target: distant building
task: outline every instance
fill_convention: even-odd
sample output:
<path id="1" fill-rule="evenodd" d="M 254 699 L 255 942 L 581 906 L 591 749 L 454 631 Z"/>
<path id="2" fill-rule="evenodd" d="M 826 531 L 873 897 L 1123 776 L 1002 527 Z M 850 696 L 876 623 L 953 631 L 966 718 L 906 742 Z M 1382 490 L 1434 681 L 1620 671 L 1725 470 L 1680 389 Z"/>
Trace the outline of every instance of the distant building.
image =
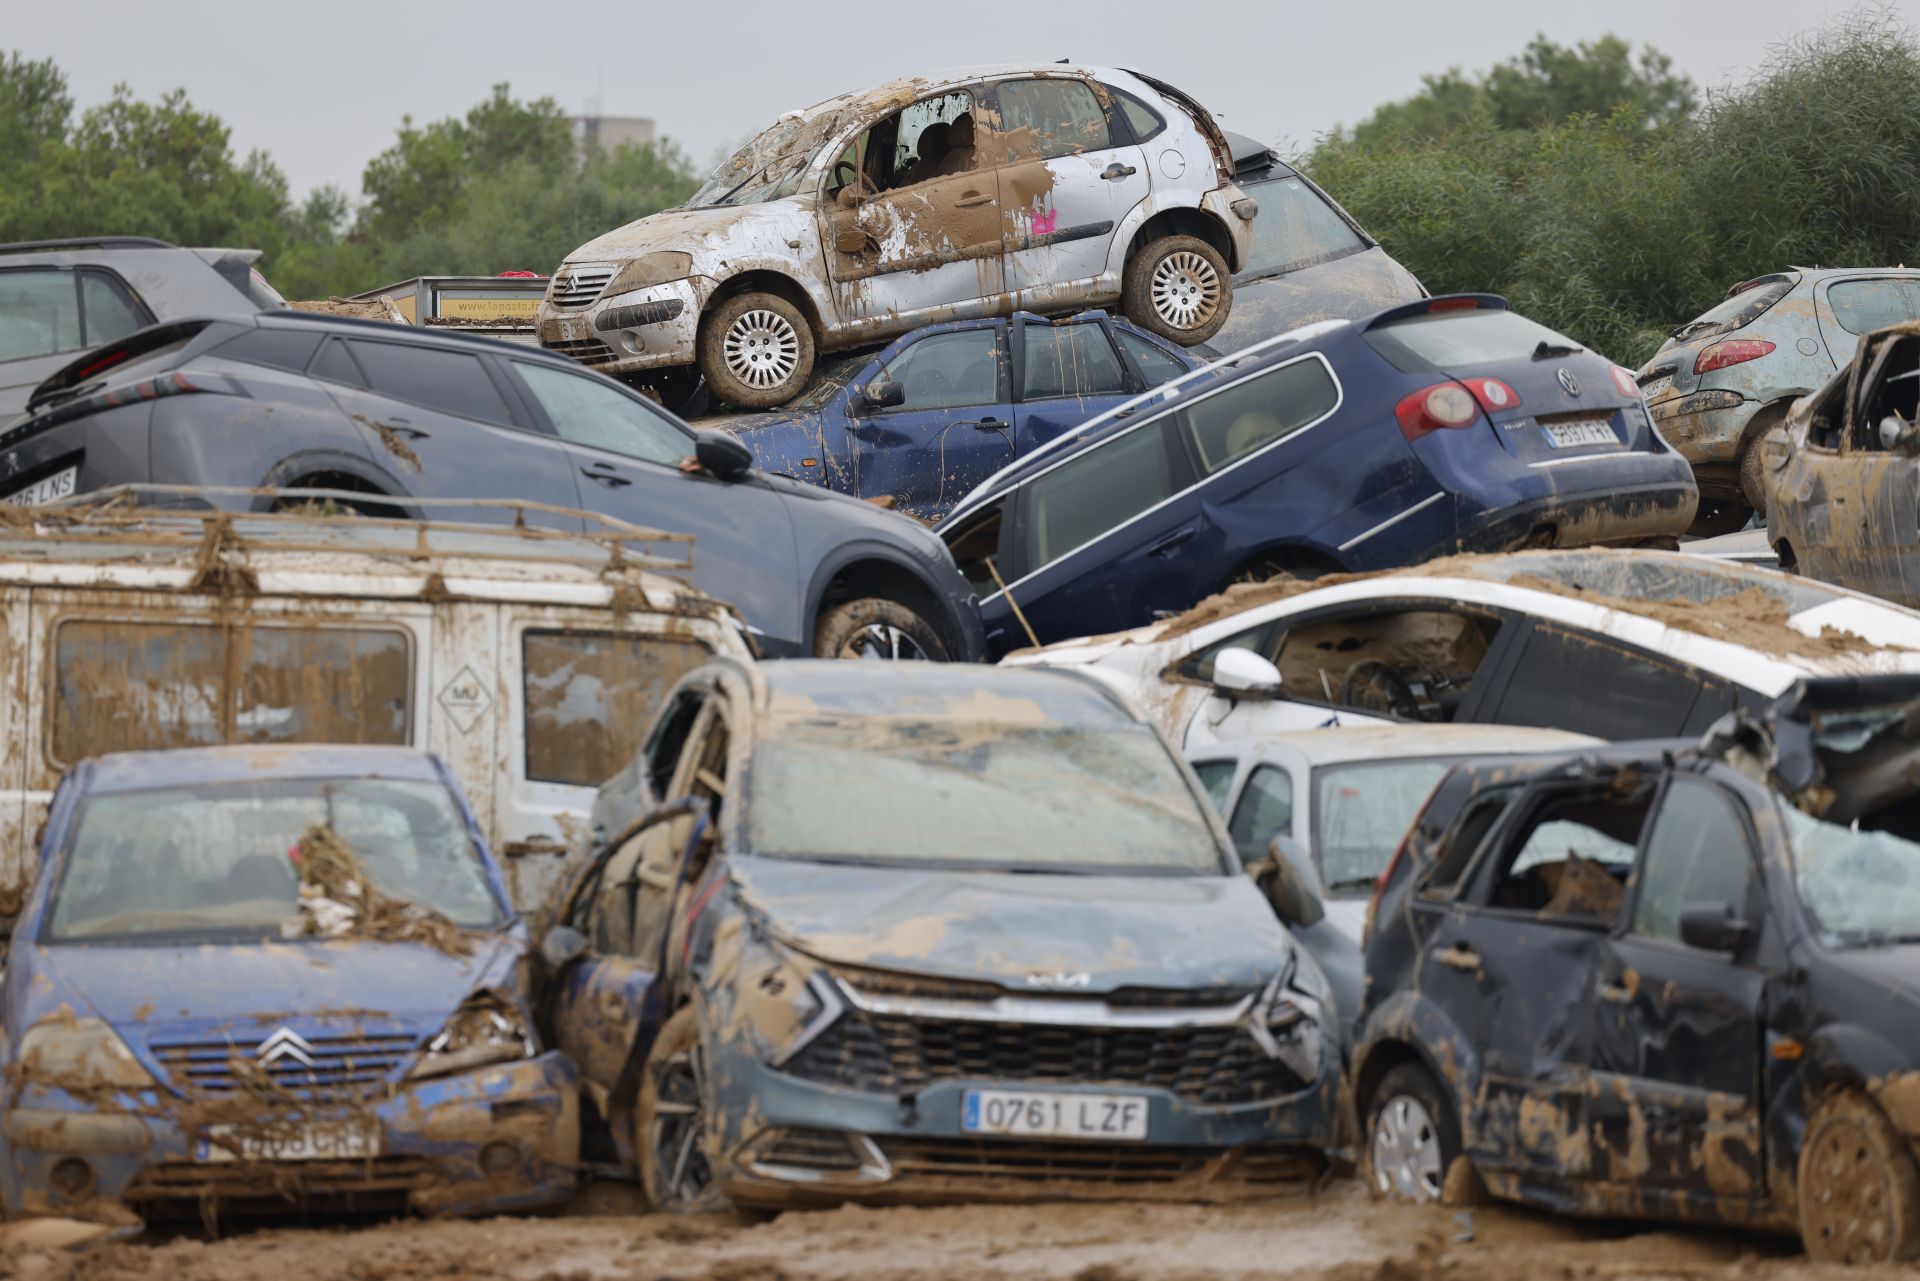
<path id="1" fill-rule="evenodd" d="M 591 145 L 610 151 L 624 144 L 651 145 L 657 137 L 653 118 L 622 116 L 586 115 L 569 118 L 576 153 L 583 153 Z"/>

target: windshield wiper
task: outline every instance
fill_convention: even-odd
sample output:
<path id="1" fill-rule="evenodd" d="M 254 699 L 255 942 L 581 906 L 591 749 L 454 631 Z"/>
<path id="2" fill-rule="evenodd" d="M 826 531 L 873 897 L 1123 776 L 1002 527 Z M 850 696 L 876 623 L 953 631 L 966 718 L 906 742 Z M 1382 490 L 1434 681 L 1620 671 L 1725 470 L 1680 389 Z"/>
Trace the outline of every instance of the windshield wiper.
<path id="1" fill-rule="evenodd" d="M 1583 350 L 1576 346 L 1564 344 L 1558 344 L 1542 339 L 1533 350 L 1532 359 L 1537 360 L 1548 358 L 1577 354 Z"/>

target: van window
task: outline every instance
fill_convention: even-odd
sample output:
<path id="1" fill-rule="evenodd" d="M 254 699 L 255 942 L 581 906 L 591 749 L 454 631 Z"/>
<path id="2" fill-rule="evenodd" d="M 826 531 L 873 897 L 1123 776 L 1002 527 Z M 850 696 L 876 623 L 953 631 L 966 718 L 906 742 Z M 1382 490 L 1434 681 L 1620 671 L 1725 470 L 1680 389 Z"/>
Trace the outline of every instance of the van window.
<path id="1" fill-rule="evenodd" d="M 1178 489 L 1162 430 L 1164 419 L 1095 446 L 1030 482 L 1027 496 L 1029 553 L 1025 570 L 1033 572 L 1098 538 L 1169 498 Z"/>
<path id="2" fill-rule="evenodd" d="M 525 700 L 526 778 L 533 781 L 596 787 L 611 778 L 632 759 L 668 690 L 686 673 L 711 658 L 711 650 L 700 642 L 611 633 L 528 631 L 522 639 L 522 662 Z"/>
<path id="3" fill-rule="evenodd" d="M 232 629 L 200 624 L 143 624 L 98 620 L 71 620 L 59 624 L 55 638 L 52 756 L 63 764 L 105 752 L 233 743 L 326 743 L 403 745 L 410 740 L 411 644 L 406 632 L 376 629 L 254 626 Z"/>
<path id="4" fill-rule="evenodd" d="M 1186 425 L 1199 453 L 1202 469 L 1209 475 L 1325 417 L 1338 403 L 1340 391 L 1328 367 L 1319 359 L 1307 358 L 1267 371 L 1197 401 L 1185 412 Z"/>

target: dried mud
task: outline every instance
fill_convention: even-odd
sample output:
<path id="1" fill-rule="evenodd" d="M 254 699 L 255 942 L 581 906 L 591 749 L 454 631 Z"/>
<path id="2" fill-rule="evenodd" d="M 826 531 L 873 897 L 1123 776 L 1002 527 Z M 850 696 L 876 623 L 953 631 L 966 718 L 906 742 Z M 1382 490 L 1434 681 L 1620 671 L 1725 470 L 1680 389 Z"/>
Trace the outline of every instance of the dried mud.
<path id="1" fill-rule="evenodd" d="M 625 1185 L 593 1185 L 560 1217 L 466 1221 L 397 1221 L 345 1230 L 263 1228 L 219 1240 L 185 1237 L 96 1245 L 76 1251 L 15 1246 L 0 1256 L 0 1276 L 21 1281 L 242 1281 L 296 1270 L 304 1281 L 453 1281 L 585 1281 L 670 1277 L 685 1281 L 941 1281 L 962 1277 L 972 1281 L 1219 1281 L 1255 1277 L 1332 1281 L 1532 1281 L 1538 1278 L 1702 1279 L 1872 1281 L 1912 1271 L 1809 1266 L 1788 1238 L 1563 1220 L 1497 1205 L 1463 1210 L 1376 1204 L 1350 1181 L 1326 1190 L 1234 1205 L 1028 1203 L 1021 1205 L 795 1211 L 758 1224 L 729 1216 L 674 1217 L 642 1213 L 636 1191 Z"/>

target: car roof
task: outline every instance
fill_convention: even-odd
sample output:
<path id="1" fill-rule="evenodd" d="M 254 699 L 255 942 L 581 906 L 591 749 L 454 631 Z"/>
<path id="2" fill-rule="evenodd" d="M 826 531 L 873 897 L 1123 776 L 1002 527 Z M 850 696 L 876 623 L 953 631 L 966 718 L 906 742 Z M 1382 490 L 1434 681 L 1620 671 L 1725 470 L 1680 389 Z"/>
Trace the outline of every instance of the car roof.
<path id="1" fill-rule="evenodd" d="M 1104 686 L 1077 673 L 958 664 L 912 662 L 877 664 L 826 659 L 766 661 L 755 668 L 764 712 L 772 723 L 833 718 L 926 720 L 968 723 L 1042 724 L 1051 728 L 1112 728 L 1140 724 L 1139 718 Z"/>
<path id="2" fill-rule="evenodd" d="M 434 347 L 458 349 L 477 346 L 499 353 L 555 365 L 577 371 L 593 372 L 572 359 L 540 347 L 456 329 L 423 328 L 364 318 L 303 311 L 290 308 L 259 313 L 254 318 L 257 325 L 266 328 L 316 328 L 347 333 L 379 336 L 388 340 Z M 196 317 L 191 319 L 216 319 L 212 317 Z M 233 317 L 217 317 L 228 321 Z"/>
<path id="3" fill-rule="evenodd" d="M 1553 729 L 1491 724 L 1395 724 L 1308 729 L 1220 742 L 1190 751 L 1189 758 L 1232 756 L 1243 761 L 1283 752 L 1296 754 L 1315 766 L 1374 760 L 1493 755 L 1574 750 L 1604 742 L 1591 736 Z"/>
<path id="4" fill-rule="evenodd" d="M 414 781 L 441 781 L 434 759 L 426 752 L 404 747 L 315 744 L 307 745 L 248 745 L 181 748 L 168 750 L 109 753 L 95 759 L 87 787 L 89 794 L 139 791 L 198 783 L 247 781 L 272 778 L 365 777 Z"/>
<path id="5" fill-rule="evenodd" d="M 1123 78 L 1131 84 L 1139 84 L 1133 74 L 1117 68 L 1063 62 L 1014 62 L 943 68 L 897 78 L 820 100 L 801 109 L 781 114 L 808 119 L 836 110 L 877 105 L 900 97 L 902 104 L 945 86 L 1023 74 L 1084 76 L 1109 81 Z"/>

